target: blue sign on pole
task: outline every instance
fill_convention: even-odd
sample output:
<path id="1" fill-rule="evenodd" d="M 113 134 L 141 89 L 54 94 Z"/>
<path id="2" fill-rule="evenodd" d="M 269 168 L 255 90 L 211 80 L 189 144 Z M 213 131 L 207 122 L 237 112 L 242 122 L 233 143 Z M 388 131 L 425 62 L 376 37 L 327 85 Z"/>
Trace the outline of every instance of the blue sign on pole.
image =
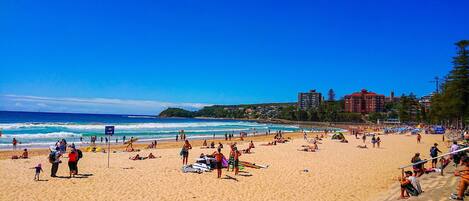
<path id="1" fill-rule="evenodd" d="M 111 137 L 114 133 L 114 126 L 105 126 L 105 135 L 111 135 Z"/>

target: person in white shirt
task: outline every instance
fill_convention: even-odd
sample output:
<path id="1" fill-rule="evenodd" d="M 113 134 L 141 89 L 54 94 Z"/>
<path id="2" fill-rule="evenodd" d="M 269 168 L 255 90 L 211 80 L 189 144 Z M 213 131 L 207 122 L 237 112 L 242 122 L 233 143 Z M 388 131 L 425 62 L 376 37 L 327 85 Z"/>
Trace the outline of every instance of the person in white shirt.
<path id="1" fill-rule="evenodd" d="M 415 177 L 414 177 L 412 172 L 410 171 L 406 171 L 405 174 L 406 178 L 410 181 L 412 185 L 418 192 L 420 195 L 423 192 L 418 179 Z"/>

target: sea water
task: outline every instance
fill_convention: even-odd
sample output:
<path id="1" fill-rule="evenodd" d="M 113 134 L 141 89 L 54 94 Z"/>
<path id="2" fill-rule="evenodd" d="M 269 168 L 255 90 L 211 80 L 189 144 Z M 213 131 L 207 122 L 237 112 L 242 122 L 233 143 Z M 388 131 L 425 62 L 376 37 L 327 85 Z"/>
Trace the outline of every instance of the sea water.
<path id="1" fill-rule="evenodd" d="M 122 144 L 122 138 L 130 139 L 130 137 L 137 137 L 140 141 L 163 140 L 174 140 L 179 131 L 183 130 L 188 139 L 204 138 L 219 137 L 224 137 L 225 134 L 235 134 L 236 137 L 241 132 L 263 134 L 268 131 L 275 132 L 279 130 L 286 132 L 300 131 L 299 125 L 285 125 L 261 123 L 250 121 L 211 119 L 175 118 L 161 118 L 154 116 L 130 115 L 83 114 L 57 113 L 27 112 L 20 112 L 0 111 L 0 127 L 2 134 L 0 138 L 0 149 L 7 149 L 12 147 L 12 141 L 14 137 L 20 142 L 19 147 L 45 147 L 53 145 L 59 140 L 64 139 L 68 142 L 72 142 L 80 144 L 80 138 L 83 138 L 83 142 L 89 142 L 91 136 L 97 136 L 99 144 L 101 137 L 105 138 L 104 131 L 105 126 L 115 126 L 115 133 L 111 138 L 111 142 L 115 143 L 116 137 Z"/>

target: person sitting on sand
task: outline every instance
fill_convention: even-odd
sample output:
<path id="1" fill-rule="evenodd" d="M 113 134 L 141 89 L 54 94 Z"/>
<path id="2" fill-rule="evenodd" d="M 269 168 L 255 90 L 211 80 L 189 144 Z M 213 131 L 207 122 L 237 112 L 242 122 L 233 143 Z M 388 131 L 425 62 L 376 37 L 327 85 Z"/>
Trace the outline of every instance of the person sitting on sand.
<path id="1" fill-rule="evenodd" d="M 461 162 L 461 166 L 456 170 L 455 169 L 454 175 L 460 177 L 460 179 L 459 183 L 457 187 L 457 193 L 455 194 L 453 193 L 450 198 L 454 200 L 464 200 L 463 198 L 466 190 L 469 185 L 469 157 L 465 157 Z"/>
<path id="2" fill-rule="evenodd" d="M 212 141 L 210 145 L 210 148 L 213 148 L 211 149 L 215 148 L 215 143 Z"/>
<path id="3" fill-rule="evenodd" d="M 416 189 L 418 194 L 421 194 L 423 192 L 421 188 L 421 186 L 419 180 L 415 177 L 413 175 L 412 171 L 405 171 L 403 176 L 411 182 L 412 186 Z"/>
<path id="4" fill-rule="evenodd" d="M 409 180 L 405 177 L 398 177 L 398 180 L 400 184 L 401 188 L 400 198 L 398 199 L 408 199 L 410 197 L 409 194 L 409 193 L 413 193 L 417 191 L 416 190 L 412 185 L 410 180 Z"/>
<path id="5" fill-rule="evenodd" d="M 147 146 L 147 149 L 153 149 L 154 147 L 154 142 L 151 143 L 151 144 Z"/>
<path id="6" fill-rule="evenodd" d="M 149 153 L 148 158 L 151 159 L 155 159 L 156 157 L 151 153 Z"/>
<path id="7" fill-rule="evenodd" d="M 219 144 L 217 148 L 218 150 L 218 148 L 223 149 L 223 145 L 220 141 Z"/>
<path id="8" fill-rule="evenodd" d="M 207 147 L 207 141 L 205 139 L 202 146 L 204 147 Z"/>
<path id="9" fill-rule="evenodd" d="M 26 149 L 24 149 L 22 155 L 21 154 L 20 158 L 25 159 L 29 158 L 28 150 Z"/>
<path id="10" fill-rule="evenodd" d="M 241 150 L 244 151 L 242 152 L 247 154 L 252 152 L 250 151 L 251 149 L 251 147 L 249 147 L 246 149 Z"/>
<path id="11" fill-rule="evenodd" d="M 10 158 L 13 159 L 27 159 L 28 157 L 28 153 L 27 149 L 24 149 L 22 155 L 18 156 L 19 155 L 14 155 Z"/>
<path id="12" fill-rule="evenodd" d="M 255 146 L 252 140 L 251 140 L 249 144 L 249 148 L 255 148 Z"/>

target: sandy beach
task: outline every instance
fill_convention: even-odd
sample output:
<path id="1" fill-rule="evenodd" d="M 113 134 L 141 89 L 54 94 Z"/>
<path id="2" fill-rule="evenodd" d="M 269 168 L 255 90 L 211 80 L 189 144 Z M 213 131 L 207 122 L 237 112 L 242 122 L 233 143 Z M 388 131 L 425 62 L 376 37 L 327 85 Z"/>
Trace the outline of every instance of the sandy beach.
<path id="1" fill-rule="evenodd" d="M 246 169 L 252 176 L 234 176 L 233 172 L 224 171 L 222 175 L 228 175 L 236 179 L 216 179 L 216 172 L 198 174 L 181 172 L 181 159 L 179 154 L 181 143 L 171 143 L 152 150 L 143 150 L 138 154 L 145 155 L 151 152 L 161 158 L 139 161 L 132 161 L 127 158 L 136 154 L 124 152 L 111 153 L 110 168 L 107 168 L 107 153 L 85 153 L 78 166 L 81 174 L 87 175 L 80 178 L 68 178 L 68 169 L 65 158 L 59 168 L 58 178 L 49 178 L 50 164 L 47 160 L 47 155 L 39 155 L 23 160 L 0 159 L 0 185 L 2 189 L 0 200 L 129 200 L 261 200 L 380 200 L 380 195 L 393 187 L 400 172 L 397 168 L 408 163 L 415 152 L 421 152 L 423 157 L 427 159 L 429 149 L 434 142 L 439 142 L 443 151 L 448 151 L 441 141 L 441 135 L 423 135 L 423 143 L 416 144 L 415 136 L 403 135 L 380 135 L 383 142 L 381 148 L 358 149 L 356 146 L 363 143 L 352 136 L 347 136 L 348 144 L 340 143 L 329 138 L 321 141 L 319 152 L 311 153 L 296 151 L 300 146 L 306 143 L 298 133 L 288 135 L 296 137 L 291 142 L 274 146 L 259 146 L 273 136 L 255 138 L 256 147 L 251 154 L 242 155 L 241 160 L 270 165 L 265 169 Z M 193 162 L 200 153 L 212 153 L 214 149 L 200 149 L 197 141 L 190 153 L 189 162 Z M 33 182 L 34 170 L 30 169 L 41 162 L 45 171 L 40 177 L 46 181 Z M 247 140 L 238 145 L 242 149 L 247 147 Z M 227 156 L 229 151 L 226 146 L 223 152 Z"/>

